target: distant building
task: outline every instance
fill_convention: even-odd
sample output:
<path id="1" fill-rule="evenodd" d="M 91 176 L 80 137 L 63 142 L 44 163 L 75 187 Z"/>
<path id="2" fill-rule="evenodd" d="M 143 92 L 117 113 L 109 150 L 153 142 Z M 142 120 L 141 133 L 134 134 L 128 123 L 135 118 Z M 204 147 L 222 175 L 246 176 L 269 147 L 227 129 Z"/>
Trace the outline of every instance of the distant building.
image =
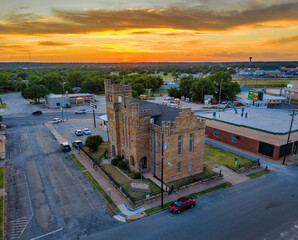
<path id="1" fill-rule="evenodd" d="M 206 137 L 235 147 L 267 157 L 276 160 L 280 159 L 285 155 L 285 151 L 291 119 L 290 111 L 271 109 L 263 109 L 252 107 L 244 109 L 243 116 L 241 116 L 242 110 L 239 109 L 237 114 L 232 110 L 228 110 L 217 112 L 214 117 L 213 112 L 203 112 L 195 113 L 201 118 L 206 119 Z M 298 121 L 294 121 L 293 123 L 291 135 L 291 141 L 288 148 L 287 155 L 298 154 Z"/>
<path id="2" fill-rule="evenodd" d="M 205 120 L 199 118 L 189 109 L 182 110 L 142 100 L 132 98 L 132 91 L 131 84 L 125 85 L 123 83 L 119 85 L 111 84 L 111 80 L 105 80 L 105 89 L 107 116 L 109 127 L 109 152 L 110 156 L 114 156 L 118 155 L 123 156 L 128 165 L 131 170 L 139 172 L 151 172 L 154 176 L 161 177 L 161 168 L 162 152 L 164 148 L 164 162 L 163 166 L 164 172 L 164 181 L 168 182 L 197 174 L 203 171 L 204 134 L 205 132 Z"/>
<path id="3" fill-rule="evenodd" d="M 93 94 L 85 93 L 79 93 L 75 94 L 63 94 L 65 95 L 59 94 L 50 94 L 46 96 L 48 108 L 62 108 L 74 106 L 80 106 L 89 105 L 90 102 L 94 102 L 94 96 Z"/>
<path id="4" fill-rule="evenodd" d="M 293 80 L 289 82 L 291 83 L 289 84 L 288 84 L 284 91 L 283 96 L 284 94 L 284 97 L 289 99 L 290 100 L 295 99 L 293 100 L 298 100 L 298 81 Z"/>

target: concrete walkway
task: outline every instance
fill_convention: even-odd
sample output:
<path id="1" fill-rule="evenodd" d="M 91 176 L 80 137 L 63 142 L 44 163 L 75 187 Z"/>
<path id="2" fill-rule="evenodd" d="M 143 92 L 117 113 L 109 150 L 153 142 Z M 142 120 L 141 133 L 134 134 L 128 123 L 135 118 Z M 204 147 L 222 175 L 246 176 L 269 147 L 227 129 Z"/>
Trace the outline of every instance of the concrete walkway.
<path id="1" fill-rule="evenodd" d="M 211 169 L 219 174 L 220 170 L 223 175 L 223 179 L 230 182 L 234 185 L 245 181 L 250 180 L 250 178 L 244 175 L 242 175 L 230 169 L 225 166 L 221 166 Z M 260 169 L 256 170 L 259 171 L 259 170 Z"/>
<path id="2" fill-rule="evenodd" d="M 61 145 L 62 142 L 69 142 L 66 138 L 62 137 L 52 125 L 54 123 L 50 122 L 46 122 L 48 123 L 45 123 L 45 125 L 50 131 Z"/>
<path id="3" fill-rule="evenodd" d="M 148 172 L 143 174 L 144 177 L 149 179 L 153 181 L 153 182 L 159 186 L 161 186 L 161 181 L 160 181 L 151 174 L 153 173 Z M 163 187 L 164 191 L 168 191 L 168 189 L 164 183 Z"/>

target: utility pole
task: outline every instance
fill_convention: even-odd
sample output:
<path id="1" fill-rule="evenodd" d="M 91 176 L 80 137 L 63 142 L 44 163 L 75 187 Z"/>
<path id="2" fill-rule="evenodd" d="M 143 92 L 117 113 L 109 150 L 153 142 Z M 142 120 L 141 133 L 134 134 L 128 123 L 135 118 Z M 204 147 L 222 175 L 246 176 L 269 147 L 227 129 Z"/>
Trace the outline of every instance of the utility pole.
<path id="1" fill-rule="evenodd" d="M 164 156 L 164 135 L 162 132 L 162 149 L 161 164 L 161 207 L 163 207 L 163 162 L 164 158 L 163 160 Z"/>
<path id="2" fill-rule="evenodd" d="M 285 150 L 285 154 L 284 156 L 283 163 L 282 162 L 283 166 L 285 163 L 287 152 L 290 138 L 292 126 L 294 118 L 295 112 L 295 110 L 293 110 L 291 122 L 289 131 L 288 136 L 287 142 Z"/>
<path id="3" fill-rule="evenodd" d="M 221 90 L 222 82 L 222 78 L 220 81 L 220 87 L 219 100 L 219 109 L 220 109 L 221 95 Z"/>
<path id="4" fill-rule="evenodd" d="M 93 107 L 93 114 L 94 124 L 94 128 L 96 128 L 95 114 L 95 107 Z"/>

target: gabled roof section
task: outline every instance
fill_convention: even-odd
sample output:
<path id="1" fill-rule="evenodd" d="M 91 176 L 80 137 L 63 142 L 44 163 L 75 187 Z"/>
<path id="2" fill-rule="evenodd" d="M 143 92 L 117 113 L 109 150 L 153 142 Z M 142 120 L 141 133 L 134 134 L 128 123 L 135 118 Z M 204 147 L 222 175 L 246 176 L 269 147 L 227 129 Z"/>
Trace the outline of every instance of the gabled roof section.
<path id="1" fill-rule="evenodd" d="M 134 103 L 138 103 L 140 107 L 140 110 L 150 110 L 151 119 L 152 118 L 154 118 L 154 123 L 160 126 L 161 126 L 162 122 L 165 121 L 169 121 L 174 122 L 176 118 L 180 114 L 178 113 L 182 111 L 180 109 L 174 108 L 159 104 L 150 102 L 149 101 L 137 99 L 133 99 L 132 102 Z"/>

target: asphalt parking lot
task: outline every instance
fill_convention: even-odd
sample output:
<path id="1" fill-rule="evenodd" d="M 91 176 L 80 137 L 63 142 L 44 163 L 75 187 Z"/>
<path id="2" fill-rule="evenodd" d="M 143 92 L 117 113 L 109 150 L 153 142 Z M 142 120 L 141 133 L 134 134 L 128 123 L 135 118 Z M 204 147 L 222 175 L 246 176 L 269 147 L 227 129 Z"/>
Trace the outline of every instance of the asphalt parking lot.
<path id="1" fill-rule="evenodd" d="M 53 124 L 54 127 L 58 132 L 61 136 L 65 138 L 71 143 L 76 140 L 81 140 L 84 144 L 88 135 L 78 136 L 76 136 L 75 132 L 77 129 L 81 129 L 83 131 L 84 128 L 89 128 L 90 132 L 91 130 L 91 135 L 98 135 L 102 136 L 103 140 L 107 142 L 107 133 L 105 129 L 99 128 L 99 125 L 97 121 L 97 126 L 95 129 L 93 119 L 86 119 L 80 118 L 82 119 L 72 119 L 57 124 Z"/>

